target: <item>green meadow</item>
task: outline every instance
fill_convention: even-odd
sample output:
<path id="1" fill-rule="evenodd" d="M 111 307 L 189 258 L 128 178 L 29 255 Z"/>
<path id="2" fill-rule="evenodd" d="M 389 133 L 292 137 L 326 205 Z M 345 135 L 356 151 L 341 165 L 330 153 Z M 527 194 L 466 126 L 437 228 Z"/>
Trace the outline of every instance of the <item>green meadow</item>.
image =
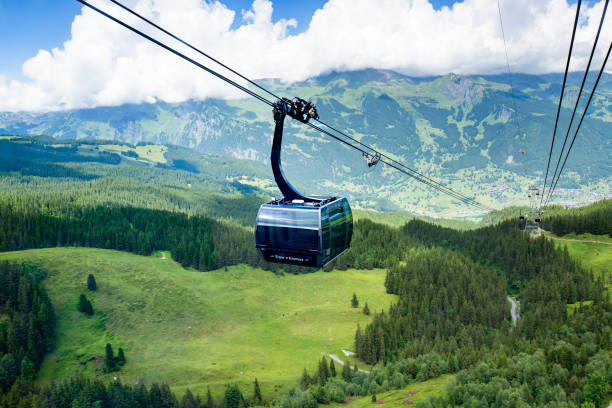
<path id="1" fill-rule="evenodd" d="M 609 236 L 601 235 L 585 234 L 579 235 L 569 234 L 563 237 L 558 237 L 552 234 L 545 234 L 555 241 L 558 246 L 566 246 L 570 255 L 588 269 L 592 270 L 596 276 L 601 276 L 612 291 L 610 287 L 612 276 L 612 240 Z"/>
<path id="2" fill-rule="evenodd" d="M 603 235 L 583 234 L 579 235 L 571 234 L 559 237 L 551 233 L 545 233 L 549 238 L 553 239 L 558 246 L 566 246 L 571 257 L 581 263 L 583 267 L 592 270 L 595 276 L 600 276 L 604 281 L 608 289 L 608 293 L 612 296 L 612 239 L 608 236 Z M 572 313 L 580 304 L 568 304 L 568 312 Z M 583 304 L 588 304 L 592 301 L 587 301 Z"/>
<path id="3" fill-rule="evenodd" d="M 372 311 L 386 309 L 396 297 L 386 294 L 384 286 L 385 270 L 319 272 L 311 274 L 278 276 L 266 271 L 241 266 L 210 272 L 200 272 L 183 268 L 171 260 L 168 253 L 145 257 L 118 251 L 82 248 L 52 248 L 1 253 L 0 259 L 36 262 L 49 272 L 45 284 L 58 315 L 58 341 L 56 349 L 46 357 L 39 374 L 39 382 L 44 383 L 80 374 L 111 379 L 114 375 L 126 383 L 168 382 L 179 395 L 188 387 L 195 393 L 205 394 L 207 385 L 219 396 L 226 384 L 235 383 L 251 394 L 253 379 L 259 378 L 265 398 L 277 396 L 283 390 L 296 384 L 305 366 L 311 371 L 322 356 L 345 349 L 352 350 L 355 329 L 358 323 L 364 326 L 372 319 L 350 305 L 351 294 L 356 293 L 362 306 L 366 301 Z M 115 351 L 120 347 L 124 348 L 127 362 L 118 373 L 106 374 L 102 372 L 105 343 L 111 343 Z M 93 304 L 95 314 L 90 318 L 77 311 L 77 299 L 84 292 Z M 95 292 L 87 291 L 86 282 L 89 273 L 94 274 L 99 289 Z"/>
<path id="4" fill-rule="evenodd" d="M 414 404 L 423 401 L 432 396 L 438 396 L 446 393 L 446 388 L 448 384 L 452 379 L 453 375 L 448 374 L 426 381 L 412 384 L 401 389 L 384 392 L 377 394 L 377 402 L 373 404 L 371 396 L 361 397 L 343 404 L 334 403 L 330 405 L 333 407 L 347 406 L 351 408 L 359 408 L 383 406 L 386 408 L 399 408 Z"/>

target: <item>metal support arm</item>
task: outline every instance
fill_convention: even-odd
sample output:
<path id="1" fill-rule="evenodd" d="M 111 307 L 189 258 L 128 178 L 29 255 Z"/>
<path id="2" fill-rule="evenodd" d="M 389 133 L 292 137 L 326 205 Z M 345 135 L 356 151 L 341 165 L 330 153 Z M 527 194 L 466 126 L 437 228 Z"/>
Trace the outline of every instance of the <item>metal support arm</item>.
<path id="1" fill-rule="evenodd" d="M 275 103 L 273 109 L 275 124 L 275 129 L 270 158 L 274 177 L 278 187 L 286 200 L 299 200 L 321 202 L 320 198 L 306 196 L 300 193 L 289 183 L 284 174 L 281 163 L 281 154 L 284 120 L 287 114 L 294 118 L 306 124 L 310 118 L 318 118 L 315 105 L 297 98 L 292 101 L 284 98 Z"/>

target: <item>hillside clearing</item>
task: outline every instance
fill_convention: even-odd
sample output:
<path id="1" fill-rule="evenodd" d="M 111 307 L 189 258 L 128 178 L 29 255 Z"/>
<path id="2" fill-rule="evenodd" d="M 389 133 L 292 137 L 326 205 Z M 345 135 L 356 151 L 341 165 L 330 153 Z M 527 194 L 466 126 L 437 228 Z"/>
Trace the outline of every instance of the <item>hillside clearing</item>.
<path id="1" fill-rule="evenodd" d="M 384 293 L 384 270 L 318 272 L 313 274 L 276 276 L 272 273 L 243 266 L 205 273 L 184 269 L 170 259 L 140 256 L 117 251 L 81 248 L 53 248 L 1 253 L 0 259 L 35 261 L 50 272 L 45 284 L 58 315 L 58 347 L 44 360 L 39 377 L 41 383 L 60 380 L 82 372 L 87 376 L 99 375 L 106 342 L 125 349 L 127 364 L 115 375 L 126 383 L 166 381 L 180 394 L 187 388 L 204 395 L 208 384 L 215 394 L 220 394 L 227 383 L 237 383 L 250 394 L 254 377 L 262 383 L 264 397 L 269 398 L 296 383 L 304 367 L 312 368 L 320 357 L 343 348 L 352 349 L 355 328 L 358 322 L 364 327 L 372 318 L 349 306 L 354 291 L 362 304 L 367 301 L 372 310 L 387 309 L 395 297 Z M 75 310 L 79 293 L 85 293 L 93 304 L 96 314 L 90 319 Z M 98 285 L 98 292 L 88 292 L 85 284 L 88 273 L 94 274 Z"/>
<path id="2" fill-rule="evenodd" d="M 332 403 L 331 406 L 337 408 L 341 406 L 347 406 L 351 408 L 357 408 L 382 406 L 388 408 L 400 408 L 410 404 L 406 401 L 410 400 L 415 404 L 426 399 L 431 396 L 443 395 L 446 391 L 446 387 L 453 377 L 453 375 L 448 374 L 426 381 L 418 383 L 414 383 L 401 389 L 384 392 L 377 394 L 377 402 L 372 404 L 371 396 L 365 396 L 343 404 Z"/>

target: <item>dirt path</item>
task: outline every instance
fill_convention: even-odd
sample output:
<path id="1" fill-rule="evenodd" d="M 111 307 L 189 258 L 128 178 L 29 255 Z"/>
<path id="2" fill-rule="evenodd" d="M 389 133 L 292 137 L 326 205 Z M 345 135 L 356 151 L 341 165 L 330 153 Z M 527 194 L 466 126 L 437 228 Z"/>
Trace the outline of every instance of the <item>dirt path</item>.
<path id="1" fill-rule="evenodd" d="M 575 239 L 563 238 L 555 237 L 554 239 L 566 241 L 578 242 L 591 243 L 601 244 L 608 245 L 612 245 L 612 243 L 608 242 L 593 240 L 583 240 Z"/>
<path id="2" fill-rule="evenodd" d="M 328 356 L 337 363 L 343 366 L 344 366 L 345 362 L 341 359 L 335 354 L 329 354 Z M 365 373 L 369 373 L 369 371 L 359 368 L 358 371 L 361 372 Z M 351 370 L 354 370 L 354 366 L 350 365 L 349 366 Z"/>

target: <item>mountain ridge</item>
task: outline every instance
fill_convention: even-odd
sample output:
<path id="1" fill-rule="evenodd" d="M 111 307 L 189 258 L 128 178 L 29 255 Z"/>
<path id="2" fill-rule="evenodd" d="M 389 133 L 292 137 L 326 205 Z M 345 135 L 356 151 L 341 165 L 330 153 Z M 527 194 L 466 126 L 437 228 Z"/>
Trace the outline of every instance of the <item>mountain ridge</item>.
<path id="1" fill-rule="evenodd" d="M 322 119 L 354 137 L 439 180 L 446 180 L 447 185 L 492 205 L 499 202 L 503 206 L 524 200 L 526 186 L 530 183 L 542 184 L 543 174 L 561 82 L 561 74 L 532 75 L 514 74 L 512 93 L 504 75 L 480 75 L 468 76 L 452 74 L 434 77 L 415 78 L 391 71 L 369 69 L 350 72 L 334 72 L 294 84 L 284 84 L 277 80 L 270 79 L 260 82 L 277 94 L 312 99 L 317 105 Z M 229 100 L 209 99 L 202 101 L 129 105 L 44 113 L 0 113 L 0 134 L 43 134 L 60 139 L 112 139 L 134 144 L 145 142 L 183 146 L 208 154 L 267 162 L 273 129 L 272 115 L 268 107 L 249 99 Z M 373 196 L 389 199 L 402 209 L 412 210 L 425 200 L 434 202 L 439 211 L 457 207 L 453 201 L 433 195 L 429 190 L 383 168 L 367 170 L 359 155 L 288 120 L 284 148 L 285 168 L 294 185 L 303 190 L 321 193 L 338 192 L 365 202 Z M 571 203 L 601 198 L 612 181 L 610 127 L 612 122 L 612 75 L 606 74 L 602 79 L 559 187 L 567 192 L 560 197 Z M 570 73 L 559 130 L 566 126 L 581 74 Z"/>

